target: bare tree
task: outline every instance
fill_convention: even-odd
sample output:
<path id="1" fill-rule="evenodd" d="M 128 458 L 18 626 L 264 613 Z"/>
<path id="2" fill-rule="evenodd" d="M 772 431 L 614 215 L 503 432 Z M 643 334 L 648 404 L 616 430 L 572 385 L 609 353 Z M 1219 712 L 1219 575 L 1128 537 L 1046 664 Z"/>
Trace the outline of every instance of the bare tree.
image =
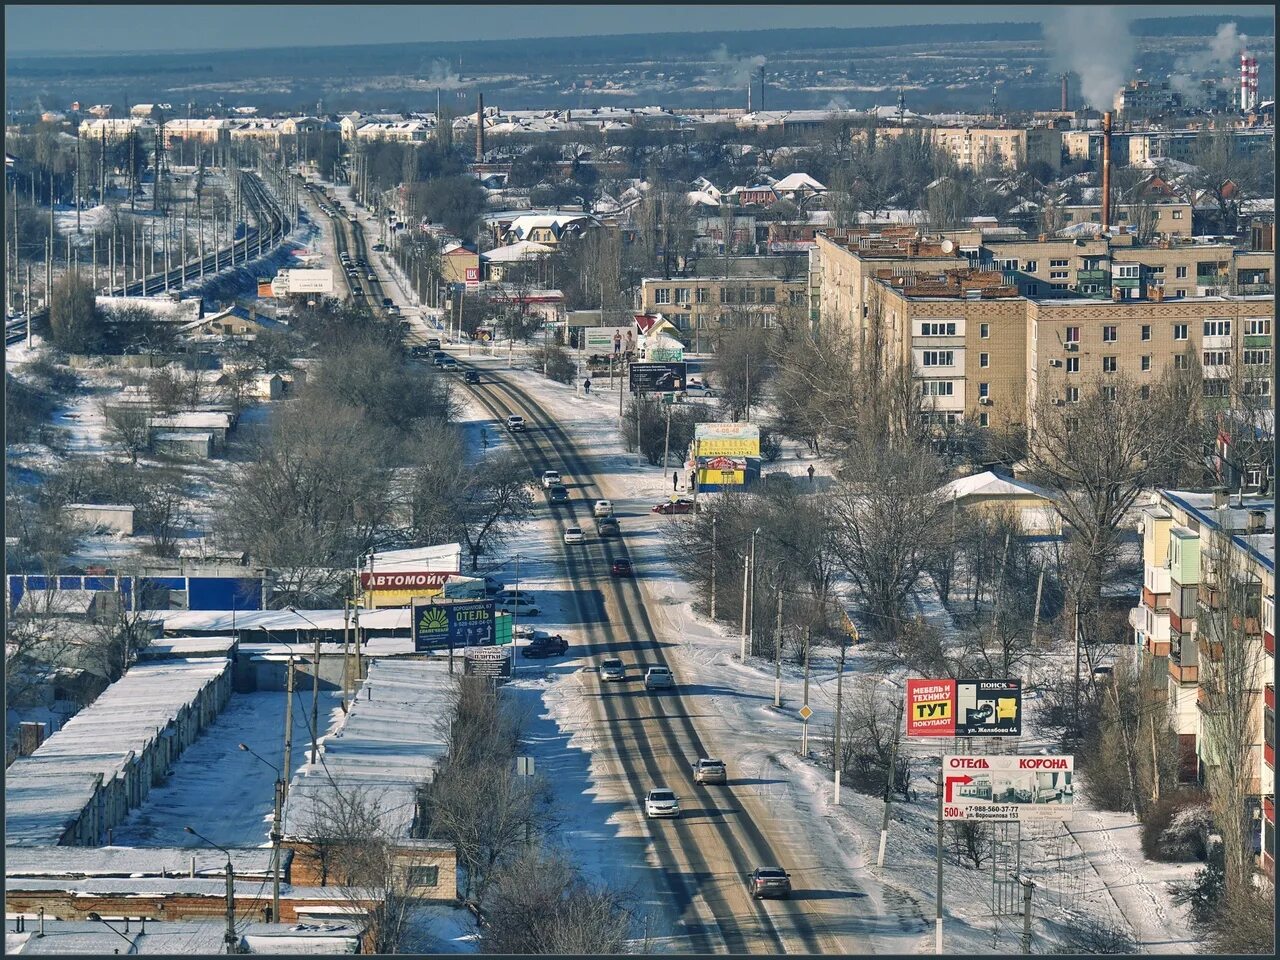
<path id="1" fill-rule="evenodd" d="M 136 465 L 140 453 L 150 448 L 150 421 L 152 415 L 147 405 L 140 404 L 120 405 L 111 405 L 105 401 L 101 405 L 106 421 L 106 432 L 108 440 L 119 446 L 129 457 L 132 464 Z"/>

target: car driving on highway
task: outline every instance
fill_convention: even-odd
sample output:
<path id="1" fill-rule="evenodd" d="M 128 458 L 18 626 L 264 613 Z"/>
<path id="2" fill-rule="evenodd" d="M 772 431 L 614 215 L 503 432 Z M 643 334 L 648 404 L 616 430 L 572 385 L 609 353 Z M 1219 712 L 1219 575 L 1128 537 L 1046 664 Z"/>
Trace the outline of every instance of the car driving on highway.
<path id="1" fill-rule="evenodd" d="M 550 488 L 548 492 L 548 499 L 551 504 L 567 504 L 570 500 L 568 488 L 560 484 Z"/>
<path id="2" fill-rule="evenodd" d="M 645 808 L 646 816 L 650 818 L 669 817 L 678 817 L 680 813 L 679 802 L 675 792 L 666 788 L 654 788 L 649 791 L 645 799 Z"/>
<path id="3" fill-rule="evenodd" d="M 644 683 L 646 690 L 662 688 L 670 688 L 674 686 L 674 678 L 669 668 L 665 667 L 650 667 L 647 671 L 645 676 Z"/>
<path id="4" fill-rule="evenodd" d="M 507 429 L 511 432 L 523 432 L 526 428 L 526 421 L 521 415 L 510 415 L 505 421 Z"/>
<path id="5" fill-rule="evenodd" d="M 562 482 L 562 478 L 559 472 L 555 470 L 546 470 L 542 473 L 541 480 L 541 484 L 544 489 L 547 489 Z"/>
<path id="6" fill-rule="evenodd" d="M 593 506 L 593 516 L 596 518 L 608 517 L 613 515 L 613 506 L 611 501 L 606 499 L 596 500 Z"/>
<path id="7" fill-rule="evenodd" d="M 475 370 L 467 370 L 464 375 L 464 382 L 470 384 L 479 384 L 481 381 L 479 372 Z"/>
<path id="8" fill-rule="evenodd" d="M 721 784 L 727 783 L 727 772 L 725 764 L 722 760 L 710 758 L 702 758 L 693 763 L 693 775 L 695 783 L 706 784 L 712 783 Z"/>
<path id="9" fill-rule="evenodd" d="M 626 671 L 623 662 L 618 658 L 604 658 L 600 664 L 599 673 L 602 681 L 625 681 L 626 677 Z"/>
<path id="10" fill-rule="evenodd" d="M 565 544 L 581 544 L 585 543 L 585 536 L 581 528 L 577 527 L 567 527 L 564 533 L 563 538 Z"/>
<path id="11" fill-rule="evenodd" d="M 751 896 L 756 899 L 771 897 L 787 899 L 791 894 L 790 875 L 779 867 L 771 866 L 769 867 L 758 867 L 747 875 L 747 883 Z"/>
<path id="12" fill-rule="evenodd" d="M 634 571 L 631 561 L 627 558 L 617 558 L 612 561 L 611 566 L 611 575 L 615 577 L 629 577 L 633 575 Z"/>

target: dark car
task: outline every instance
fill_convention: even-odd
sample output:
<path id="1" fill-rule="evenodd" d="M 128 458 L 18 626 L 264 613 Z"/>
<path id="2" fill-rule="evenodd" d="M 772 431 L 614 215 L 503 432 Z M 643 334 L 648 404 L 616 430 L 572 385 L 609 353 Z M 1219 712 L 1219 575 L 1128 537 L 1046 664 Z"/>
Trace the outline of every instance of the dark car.
<path id="1" fill-rule="evenodd" d="M 410 348 L 410 354 L 412 358 L 419 359 L 427 359 L 431 354 L 429 348 L 419 345 L 415 345 Z"/>
<path id="2" fill-rule="evenodd" d="M 389 297 L 383 297 L 381 302 L 384 307 L 389 307 L 393 305 L 393 300 Z"/>
<path id="3" fill-rule="evenodd" d="M 446 356 L 441 360 L 440 365 L 443 369 L 448 369 L 450 370 L 458 368 L 458 363 L 456 359 L 452 357 Z"/>
<path id="4" fill-rule="evenodd" d="M 695 501 L 689 498 L 679 498 L 657 504 L 652 508 L 651 512 L 666 515 L 696 513 L 699 508 Z"/>
<path id="5" fill-rule="evenodd" d="M 751 896 L 756 899 L 761 899 L 766 897 L 789 898 L 791 894 L 790 875 L 778 867 L 758 867 L 747 875 L 747 883 Z"/>
<path id="6" fill-rule="evenodd" d="M 432 359 L 435 366 L 442 366 L 445 360 L 448 359 L 448 355 L 440 351 L 436 351 L 433 355 Z"/>
<path id="7" fill-rule="evenodd" d="M 569 502 L 569 493 L 567 487 L 560 485 L 555 485 L 549 488 L 549 502 L 553 504 L 564 504 Z"/>
<path id="8" fill-rule="evenodd" d="M 611 516 L 597 519 L 596 523 L 597 535 L 601 537 L 620 536 L 620 526 L 618 520 Z"/>
<path id="9" fill-rule="evenodd" d="M 468 370 L 464 375 L 464 382 L 471 384 L 478 384 L 481 382 L 479 372 L 474 370 Z"/>
<path id="10" fill-rule="evenodd" d="M 612 561 L 611 568 L 611 575 L 621 577 L 633 575 L 634 571 L 630 560 L 626 558 L 619 558 Z"/>
<path id="11" fill-rule="evenodd" d="M 562 655 L 566 653 L 568 648 L 568 642 L 559 634 L 550 636 L 544 635 L 535 636 L 534 640 L 523 648 L 522 655 L 529 658 L 543 658 Z"/>

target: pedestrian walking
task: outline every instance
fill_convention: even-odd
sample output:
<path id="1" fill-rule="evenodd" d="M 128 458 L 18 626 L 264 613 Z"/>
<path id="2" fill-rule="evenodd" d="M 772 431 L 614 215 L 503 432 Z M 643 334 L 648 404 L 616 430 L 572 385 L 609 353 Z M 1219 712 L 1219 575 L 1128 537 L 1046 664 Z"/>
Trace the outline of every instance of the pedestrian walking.
<path id="1" fill-rule="evenodd" d="M 487 449 L 488 446 L 487 429 L 482 428 L 482 443 L 484 448 Z"/>
<path id="2" fill-rule="evenodd" d="M 678 472 L 673 472 L 673 493 L 678 492 L 678 483 L 679 477 Z"/>
<path id="3" fill-rule="evenodd" d="M 813 484 L 814 480 L 815 470 L 814 466 L 810 464 L 807 470 L 808 475 L 811 485 Z"/>
<path id="4" fill-rule="evenodd" d="M 585 395 L 590 395 L 591 391 L 591 381 L 588 377 L 588 379 L 584 380 L 583 386 Z"/>

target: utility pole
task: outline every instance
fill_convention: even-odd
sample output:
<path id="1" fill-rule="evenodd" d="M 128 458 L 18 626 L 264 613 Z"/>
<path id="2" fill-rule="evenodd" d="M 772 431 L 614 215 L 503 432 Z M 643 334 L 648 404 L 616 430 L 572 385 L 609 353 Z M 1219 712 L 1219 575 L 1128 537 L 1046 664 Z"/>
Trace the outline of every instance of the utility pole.
<path id="1" fill-rule="evenodd" d="M 344 598 L 344 624 L 343 639 L 344 637 L 342 680 L 342 711 L 347 713 L 349 666 L 350 634 L 350 603 L 349 599 Z"/>
<path id="2" fill-rule="evenodd" d="M 840 654 L 838 664 L 836 706 L 836 718 L 834 742 L 834 802 L 838 806 L 840 802 L 840 797 L 842 772 L 841 747 L 842 721 L 842 709 L 843 701 L 842 697 L 843 677 L 848 641 L 843 636 L 840 643 Z M 856 627 L 854 640 L 856 640 Z"/>
<path id="3" fill-rule="evenodd" d="M 1080 722 L 1080 600 L 1077 592 L 1074 608 L 1073 622 L 1074 644 L 1074 673 L 1073 696 L 1073 738 L 1078 741 L 1081 731 Z"/>
<path id="4" fill-rule="evenodd" d="M 781 708 L 781 665 L 783 618 L 783 594 L 780 582 L 777 591 L 777 604 L 775 642 L 775 669 L 774 702 L 775 708 Z"/>
<path id="5" fill-rule="evenodd" d="M 751 538 L 751 553 L 750 574 L 748 594 L 749 598 L 748 603 L 747 632 L 751 642 L 752 653 L 755 653 L 754 634 L 754 595 L 757 576 L 756 549 L 756 536 L 760 531 L 757 527 Z"/>
<path id="6" fill-rule="evenodd" d="M 716 592 L 716 561 L 717 539 L 716 533 L 717 519 L 713 514 L 711 526 L 711 555 L 710 559 L 711 575 L 711 597 L 710 608 L 711 618 L 713 622 L 717 619 Z"/>
<path id="7" fill-rule="evenodd" d="M 1030 637 L 1030 643 L 1033 650 L 1035 647 L 1041 608 L 1042 592 L 1045 570 L 1043 562 L 1038 577 L 1032 627 Z"/>
<path id="8" fill-rule="evenodd" d="M 286 692 L 287 694 L 285 720 L 283 765 L 282 776 L 285 784 L 283 794 L 287 797 L 288 785 L 292 772 L 292 743 L 293 721 L 293 708 L 295 677 L 294 656 L 290 653 L 287 666 Z"/>
<path id="9" fill-rule="evenodd" d="M 895 718 L 894 736 L 891 742 L 888 774 L 884 796 L 884 807 L 877 863 L 877 867 L 883 867 L 885 858 L 887 838 L 896 768 L 896 758 L 900 737 L 900 733 L 904 707 L 904 697 L 898 698 L 897 708 Z"/>
<path id="10" fill-rule="evenodd" d="M 311 754 L 310 761 L 313 766 L 318 758 L 318 703 L 320 660 L 320 632 L 316 629 L 315 635 L 312 695 L 311 724 Z"/>
<path id="11" fill-rule="evenodd" d="M 272 857 L 273 879 L 272 902 L 272 922 L 280 923 L 280 878 L 282 827 L 282 808 L 284 789 L 284 784 L 282 776 L 275 781 L 272 831 L 271 838 L 273 853 Z"/>
<path id="12" fill-rule="evenodd" d="M 741 634 L 740 649 L 740 661 L 745 663 L 747 652 L 748 590 L 750 573 L 750 556 L 746 555 L 744 559 L 744 566 L 742 600 Z"/>
<path id="13" fill-rule="evenodd" d="M 227 947 L 227 954 L 235 954 L 239 952 L 238 945 L 239 939 L 235 928 L 234 869 L 229 855 L 226 867 L 226 931 L 224 937 Z"/>
<path id="14" fill-rule="evenodd" d="M 943 878 L 944 808 L 944 773 L 940 764 L 937 783 L 936 859 L 935 924 L 935 954 L 941 955 L 943 951 Z"/>
<path id="15" fill-rule="evenodd" d="M 1036 886 L 1034 882 L 1024 877 L 1019 877 L 1023 890 L 1023 927 L 1021 949 L 1022 955 L 1030 955 L 1031 951 L 1032 896 Z"/>
<path id="16" fill-rule="evenodd" d="M 667 405 L 666 431 L 665 432 L 663 464 L 663 476 L 664 482 L 667 476 L 669 451 L 670 434 L 672 415 L 672 409 L 674 405 L 674 394 L 669 394 L 670 401 Z"/>
<path id="17" fill-rule="evenodd" d="M 804 652 L 804 677 L 803 682 L 802 705 L 807 706 L 809 698 L 810 666 L 810 654 L 812 635 L 811 625 L 806 625 Z M 808 758 L 808 719 L 803 719 L 802 724 L 801 757 Z"/>

